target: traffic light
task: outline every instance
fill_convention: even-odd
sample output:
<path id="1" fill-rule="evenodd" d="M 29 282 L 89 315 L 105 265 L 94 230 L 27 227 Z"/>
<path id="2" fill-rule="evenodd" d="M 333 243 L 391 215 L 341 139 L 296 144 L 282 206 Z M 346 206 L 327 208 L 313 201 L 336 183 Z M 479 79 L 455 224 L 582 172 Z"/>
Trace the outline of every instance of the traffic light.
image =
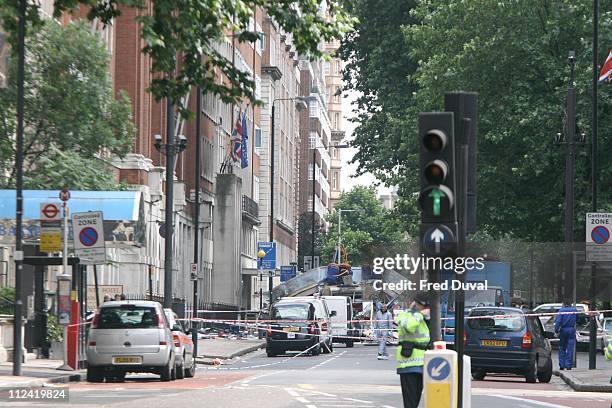
<path id="1" fill-rule="evenodd" d="M 456 248 L 457 224 L 456 196 L 455 191 L 455 152 L 453 112 L 431 112 L 419 114 L 420 167 L 421 189 L 419 196 L 419 204 L 421 208 L 421 239 L 423 250 L 430 255 L 439 256 L 451 254 Z"/>

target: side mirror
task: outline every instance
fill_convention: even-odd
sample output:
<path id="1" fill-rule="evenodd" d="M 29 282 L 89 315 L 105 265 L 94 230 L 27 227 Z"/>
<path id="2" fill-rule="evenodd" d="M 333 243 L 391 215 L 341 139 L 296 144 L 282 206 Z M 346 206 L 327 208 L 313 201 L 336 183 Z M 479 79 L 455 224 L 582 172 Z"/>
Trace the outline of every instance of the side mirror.
<path id="1" fill-rule="evenodd" d="M 335 311 L 331 311 L 330 313 L 330 317 L 334 317 L 337 316 L 337 311 L 333 310 Z"/>
<path id="2" fill-rule="evenodd" d="M 555 334 L 553 332 L 545 331 L 544 332 L 544 337 L 547 339 L 555 339 Z"/>
<path id="3" fill-rule="evenodd" d="M 175 324 L 173 325 L 171 330 L 174 331 L 181 331 L 184 329 L 180 326 L 181 325 Z"/>

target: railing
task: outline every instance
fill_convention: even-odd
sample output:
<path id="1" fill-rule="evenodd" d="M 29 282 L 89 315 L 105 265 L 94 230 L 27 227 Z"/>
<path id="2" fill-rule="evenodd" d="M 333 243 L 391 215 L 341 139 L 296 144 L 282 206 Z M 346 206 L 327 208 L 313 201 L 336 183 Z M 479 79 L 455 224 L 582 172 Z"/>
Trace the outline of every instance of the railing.
<path id="1" fill-rule="evenodd" d="M 243 194 L 242 201 L 242 212 L 254 221 L 259 223 L 259 217 L 258 204 L 253 200 L 249 197 Z"/>

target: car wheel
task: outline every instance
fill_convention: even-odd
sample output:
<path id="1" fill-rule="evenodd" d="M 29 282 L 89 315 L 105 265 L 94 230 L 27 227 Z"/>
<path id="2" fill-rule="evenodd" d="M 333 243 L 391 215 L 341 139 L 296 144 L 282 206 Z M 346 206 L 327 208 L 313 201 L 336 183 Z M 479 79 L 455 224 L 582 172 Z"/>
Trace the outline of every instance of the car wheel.
<path id="1" fill-rule="evenodd" d="M 537 356 L 536 356 L 532 365 L 529 369 L 527 373 L 525 374 L 526 382 L 529 383 L 534 383 L 537 381 L 538 369 Z"/>
<path id="2" fill-rule="evenodd" d="M 352 348 L 354 346 L 354 342 L 353 339 L 348 339 L 346 342 L 346 347 L 348 348 Z"/>
<path id="3" fill-rule="evenodd" d="M 331 345 L 331 341 L 328 345 L 328 342 L 324 342 L 322 348 L 322 350 L 323 354 L 327 354 L 331 352 L 332 350 Z"/>
<path id="4" fill-rule="evenodd" d="M 173 381 L 177 379 L 177 373 L 176 366 L 172 366 L 171 373 L 171 380 Z"/>
<path id="5" fill-rule="evenodd" d="M 185 377 L 189 378 L 193 378 L 195 376 L 196 370 L 196 362 L 195 358 L 192 358 L 192 364 L 190 368 L 185 370 Z"/>
<path id="6" fill-rule="evenodd" d="M 472 378 L 475 380 L 483 380 L 486 376 L 486 372 L 483 370 L 477 370 L 472 372 Z"/>
<path id="7" fill-rule="evenodd" d="M 101 369 L 97 367 L 88 367 L 87 370 L 87 381 L 90 382 L 98 383 L 103 381 L 104 377 Z"/>
<path id="8" fill-rule="evenodd" d="M 160 379 L 165 382 L 170 381 L 172 378 L 172 372 L 173 370 L 170 363 L 167 364 L 169 365 L 167 365 L 160 370 Z"/>
<path id="9" fill-rule="evenodd" d="M 184 365 L 182 365 L 175 368 L 176 374 L 176 379 L 184 379 L 185 375 L 184 374 Z"/>
<path id="10" fill-rule="evenodd" d="M 271 348 L 266 348 L 266 353 L 268 357 L 275 357 L 277 354 L 275 350 Z"/>
<path id="11" fill-rule="evenodd" d="M 311 351 L 311 355 L 314 356 L 318 356 L 321 352 L 322 348 L 321 343 L 317 343 L 317 344 Z"/>
<path id="12" fill-rule="evenodd" d="M 553 371 L 553 367 L 552 358 L 549 358 L 546 363 L 542 371 L 539 371 L 537 375 L 538 381 L 541 383 L 549 383 L 552 377 Z"/>

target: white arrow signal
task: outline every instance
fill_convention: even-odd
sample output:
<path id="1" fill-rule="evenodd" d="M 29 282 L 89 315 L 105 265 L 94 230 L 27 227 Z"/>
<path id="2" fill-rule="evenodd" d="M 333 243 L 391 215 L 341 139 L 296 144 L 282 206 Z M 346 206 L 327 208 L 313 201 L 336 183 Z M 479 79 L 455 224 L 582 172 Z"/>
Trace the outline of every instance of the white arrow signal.
<path id="1" fill-rule="evenodd" d="M 440 242 L 443 241 L 445 236 L 443 232 L 437 228 L 431 233 L 430 237 L 435 243 L 435 252 L 438 253 L 440 252 Z"/>
<path id="2" fill-rule="evenodd" d="M 433 368 L 431 371 L 431 376 L 435 378 L 435 377 L 439 377 L 442 371 L 445 367 L 447 363 L 446 361 L 441 362 L 438 366 Z"/>

